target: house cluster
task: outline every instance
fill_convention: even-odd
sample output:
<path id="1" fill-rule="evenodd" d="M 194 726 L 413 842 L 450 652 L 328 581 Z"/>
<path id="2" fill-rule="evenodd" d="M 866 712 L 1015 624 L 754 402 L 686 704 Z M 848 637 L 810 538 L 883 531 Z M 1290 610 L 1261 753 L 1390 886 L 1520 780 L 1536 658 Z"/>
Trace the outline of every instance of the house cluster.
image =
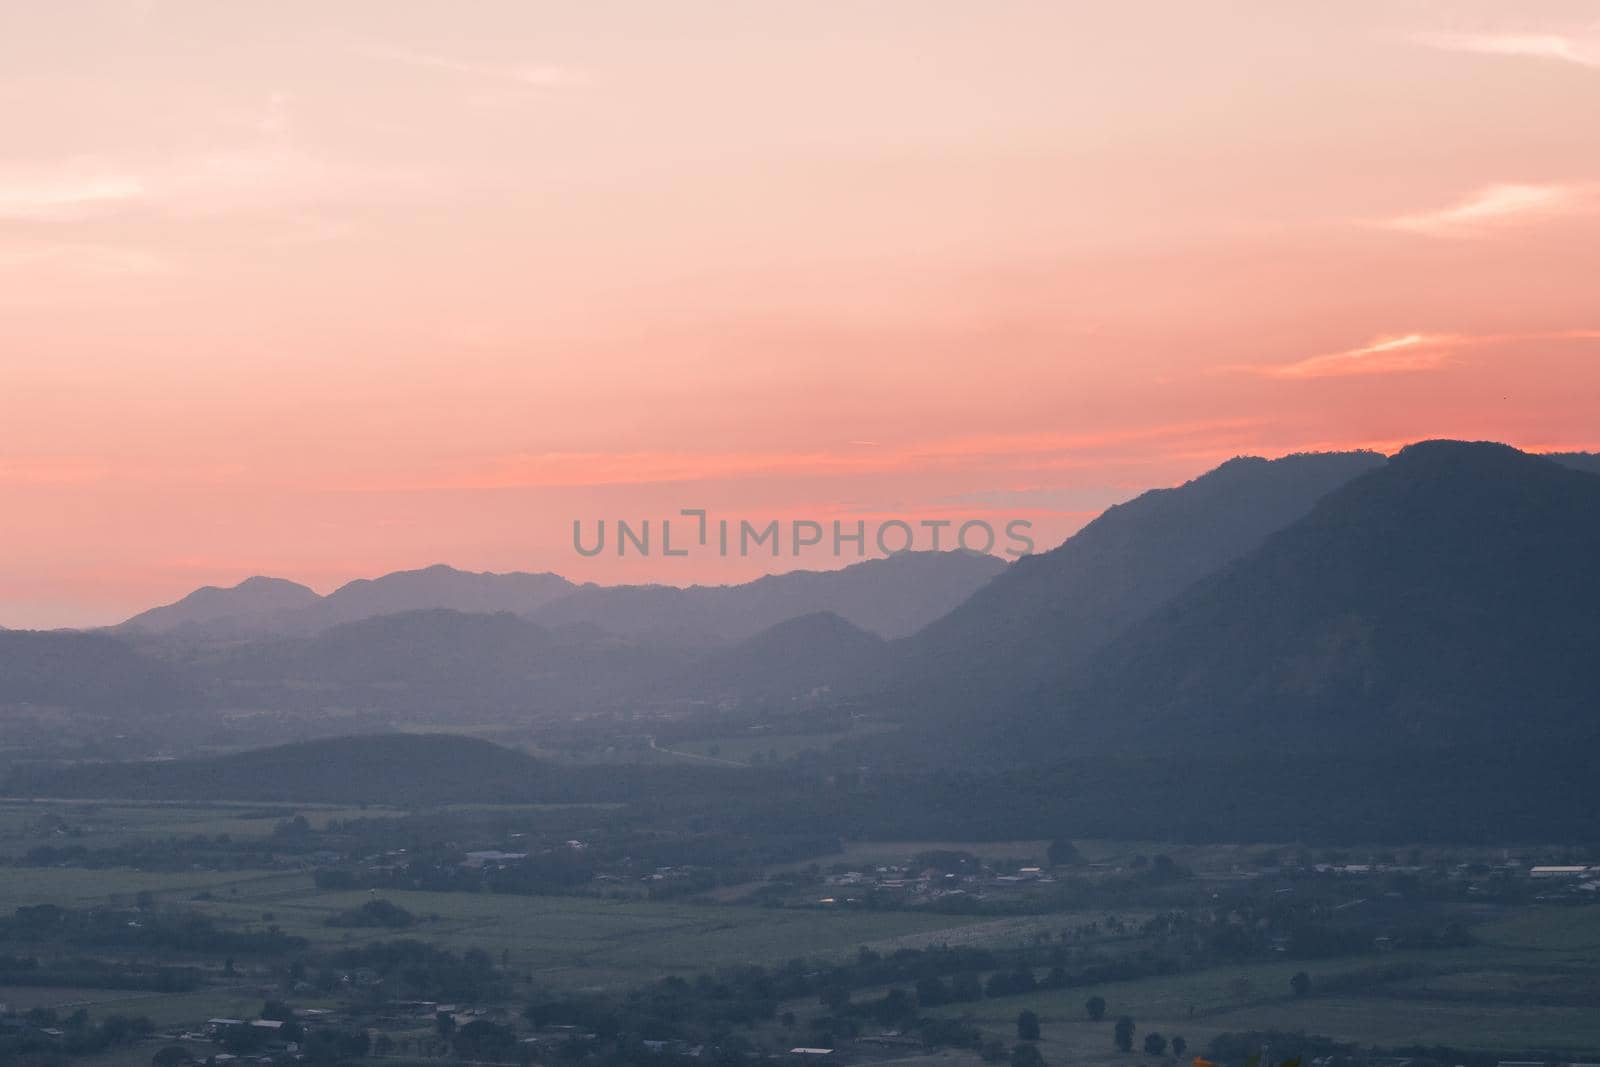
<path id="1" fill-rule="evenodd" d="M 888 865 L 833 873 L 822 879 L 827 892 L 819 898 L 818 905 L 827 906 L 858 904 L 866 894 L 898 896 L 910 901 L 927 902 L 946 898 L 967 896 L 982 899 L 990 895 L 1019 891 L 1034 885 L 1054 884 L 1055 879 L 1046 869 L 1036 866 L 1026 866 L 1004 872 L 981 866 L 969 871 L 957 873 L 930 867 L 919 868 Z"/>
<path id="2" fill-rule="evenodd" d="M 1585 896 L 1591 899 L 1600 899 L 1600 867 L 1579 865 L 1532 866 L 1528 873 L 1530 879 L 1540 883 L 1541 896 L 1555 897 L 1568 896 Z"/>

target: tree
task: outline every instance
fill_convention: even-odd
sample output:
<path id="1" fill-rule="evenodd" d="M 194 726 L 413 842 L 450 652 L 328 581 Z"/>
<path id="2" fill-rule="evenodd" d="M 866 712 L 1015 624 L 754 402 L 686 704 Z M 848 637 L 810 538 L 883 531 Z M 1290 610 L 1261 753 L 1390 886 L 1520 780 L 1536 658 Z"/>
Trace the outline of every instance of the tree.
<path id="1" fill-rule="evenodd" d="M 1099 995 L 1094 995 L 1087 1000 L 1085 1006 L 1088 1017 L 1093 1021 L 1101 1021 L 1105 1017 L 1107 1006 L 1105 999 Z"/>
<path id="2" fill-rule="evenodd" d="M 1294 974 L 1290 981 L 1291 990 L 1296 998 L 1305 998 L 1311 993 L 1312 981 L 1308 973 L 1301 971 Z"/>
<path id="3" fill-rule="evenodd" d="M 452 1045 L 457 1056 L 466 1059 L 504 1060 L 515 1054 L 517 1043 L 515 1032 L 508 1027 L 485 1020 L 475 1020 L 460 1028 L 453 1037 Z"/>
<path id="4" fill-rule="evenodd" d="M 1167 1039 L 1158 1032 L 1152 1031 L 1146 1035 L 1143 1044 L 1145 1053 L 1152 1056 L 1159 1056 L 1165 1053 L 1167 1046 Z"/>
<path id="5" fill-rule="evenodd" d="M 1117 1047 L 1124 1052 L 1131 1052 L 1133 1045 L 1133 1039 L 1135 1031 L 1135 1023 L 1131 1017 L 1124 1015 L 1116 1021 L 1114 1033 L 1114 1040 Z"/>
<path id="6" fill-rule="evenodd" d="M 1083 858 L 1080 852 L 1073 842 L 1064 838 L 1057 838 L 1050 843 L 1047 853 L 1048 862 L 1052 866 L 1063 866 L 1079 864 L 1083 862 Z"/>
<path id="7" fill-rule="evenodd" d="M 1187 1046 L 1187 1041 L 1182 1035 L 1175 1035 L 1171 1040 L 1170 1044 L 1172 1052 L 1175 1057 L 1182 1058 L 1186 1052 Z"/>
<path id="8" fill-rule="evenodd" d="M 937 976 L 927 976 L 918 980 L 915 987 L 918 1004 L 924 1007 L 935 1007 L 949 1002 L 951 998 L 950 988 Z"/>
<path id="9" fill-rule="evenodd" d="M 1030 1010 L 1024 1010 L 1017 1016 L 1017 1034 L 1020 1041 L 1036 1041 L 1040 1039 L 1040 1021 L 1038 1015 Z"/>
<path id="10" fill-rule="evenodd" d="M 267 1000 L 258 1015 L 261 1019 L 287 1022 L 295 1018 L 293 1011 L 286 1002 L 274 1000 Z"/>
<path id="11" fill-rule="evenodd" d="M 903 1022 L 916 1016 L 916 1003 L 904 989 L 894 988 L 888 991 L 882 1000 L 872 1005 L 872 1012 L 875 1019 L 886 1026 Z"/>
<path id="12" fill-rule="evenodd" d="M 1044 1060 L 1036 1045 L 1029 1044 L 1018 1044 L 1013 1048 L 1010 1059 L 1011 1067 L 1044 1067 Z"/>
<path id="13" fill-rule="evenodd" d="M 951 999 L 956 1002 L 974 1002 L 982 999 L 983 995 L 982 985 L 979 976 L 973 971 L 962 971 L 953 976 Z"/>
<path id="14" fill-rule="evenodd" d="M 442 1038 L 448 1040 L 456 1029 L 456 1022 L 454 1016 L 445 1012 L 438 1012 L 435 1020 L 437 1034 Z"/>
<path id="15" fill-rule="evenodd" d="M 192 1062 L 192 1057 L 188 1049 L 179 1045 L 169 1045 L 157 1051 L 152 1057 L 152 1067 L 175 1067 Z"/>

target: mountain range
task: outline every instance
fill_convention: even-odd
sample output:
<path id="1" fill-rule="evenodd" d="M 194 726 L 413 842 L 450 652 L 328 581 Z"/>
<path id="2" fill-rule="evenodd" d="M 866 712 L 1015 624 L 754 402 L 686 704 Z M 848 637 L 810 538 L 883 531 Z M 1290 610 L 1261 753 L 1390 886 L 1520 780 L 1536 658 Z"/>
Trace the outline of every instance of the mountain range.
<path id="1" fill-rule="evenodd" d="M 732 704 L 785 708 L 822 690 L 843 670 L 865 666 L 885 636 L 913 631 L 958 604 L 1007 565 L 997 557 L 948 551 L 868 560 L 833 572 L 792 572 L 731 586 L 578 586 L 549 574 L 476 574 L 438 566 L 349 583 L 324 597 L 297 583 L 257 576 L 228 589 L 208 587 L 95 635 L 0 633 L 0 656 L 34 657 L 28 671 L 0 672 L 0 706 L 49 698 L 70 710 L 109 707 L 117 686 L 88 684 L 125 660 L 128 679 L 136 665 L 147 677 L 121 686 L 129 711 L 147 713 L 201 706 L 224 712 L 373 716 L 409 719 L 542 721 L 599 710 Z M 54 649 L 47 661 L 36 649 Z"/>
<path id="2" fill-rule="evenodd" d="M 521 573 L 493 574 L 461 571 L 441 564 L 417 570 L 395 572 L 373 579 L 356 579 L 322 597 L 304 585 L 277 578 L 255 576 L 229 588 L 201 587 L 177 602 L 140 613 L 122 623 L 117 630 L 169 634 L 198 638 L 233 638 L 274 634 L 308 634 L 339 624 L 399 612 L 441 608 L 464 612 L 527 614 L 574 589 L 573 584 L 558 575 Z"/>
<path id="3" fill-rule="evenodd" d="M 1011 564 L 957 554 L 909 556 L 719 588 L 573 586 L 552 575 L 467 575 L 441 567 L 381 579 L 324 597 L 290 584 L 258 579 L 231 590 L 203 590 L 107 634 L 0 633 L 0 701 L 94 709 L 287 709 L 311 720 L 352 710 L 400 721 L 526 722 L 592 713 L 715 714 L 770 724 L 788 711 L 832 705 L 895 725 L 847 742 L 824 760 L 901 776 L 941 766 L 1013 780 L 1023 769 L 1064 804 L 1090 802 L 1073 783 L 1095 782 L 1097 805 L 1152 767 L 1265 781 L 1289 767 L 1335 767 L 1347 782 L 1380 783 L 1400 769 L 1456 805 L 1516 803 L 1514 794 L 1462 782 L 1495 765 L 1564 774 L 1599 738 L 1600 571 L 1591 564 L 1600 536 L 1600 462 L 1586 454 L 1535 456 L 1493 443 L 1426 441 L 1389 456 L 1360 452 L 1233 460 L 1179 487 L 1152 491 L 1107 512 L 1056 549 Z M 1117 809 L 1156 818 L 1154 803 L 1183 806 L 1184 789 L 1165 780 Z M 241 638 L 249 616 L 317 620 Z M 1251 789 L 1215 790 L 1239 804 Z M 1029 819 L 1021 799 L 1007 818 Z"/>
<path id="4" fill-rule="evenodd" d="M 886 638 L 905 636 L 950 610 L 1006 567 L 996 556 L 962 552 L 914 552 L 861 562 L 835 571 L 799 571 L 766 576 L 738 585 L 676 587 L 663 585 L 580 586 L 551 573 L 474 573 L 441 565 L 352 581 L 322 597 L 304 585 L 258 575 L 229 588 L 203 587 L 176 602 L 137 614 L 114 629 L 122 632 L 223 640 L 265 636 L 307 636 L 337 625 L 401 612 L 442 609 L 466 613 L 512 613 L 557 628 L 583 624 L 620 636 L 682 646 L 709 646 L 745 639 L 775 624 L 807 614 L 830 612 Z"/>

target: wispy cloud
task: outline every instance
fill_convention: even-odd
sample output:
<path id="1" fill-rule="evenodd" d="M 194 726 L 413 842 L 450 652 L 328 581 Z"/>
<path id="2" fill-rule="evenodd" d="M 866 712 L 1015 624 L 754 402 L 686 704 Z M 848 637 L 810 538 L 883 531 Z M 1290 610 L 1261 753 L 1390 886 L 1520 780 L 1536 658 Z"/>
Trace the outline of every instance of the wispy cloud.
<path id="1" fill-rule="evenodd" d="M 1560 61 L 1600 69 L 1600 30 L 1584 34 L 1573 34 L 1553 32 L 1437 33 L 1418 34 L 1412 38 L 1416 43 L 1435 49 L 1476 54 L 1531 58 Z"/>
<path id="2" fill-rule="evenodd" d="M 295 139 L 291 94 L 274 90 L 257 108 L 220 113 L 234 133 L 214 147 L 167 154 L 145 153 L 115 157 L 86 155 L 54 160 L 0 162 L 0 220 L 44 224 L 81 222 L 135 212 L 153 212 L 179 218 L 289 208 L 304 216 L 306 210 L 336 203 L 363 202 L 394 195 L 413 195 L 429 185 L 419 173 L 352 163 L 312 150 Z"/>
<path id="3" fill-rule="evenodd" d="M 489 89 L 477 91 L 470 99 L 481 104 L 497 104 L 546 98 L 558 91 L 588 84 L 593 80 L 587 72 L 567 65 L 540 62 L 500 63 L 469 60 L 432 52 L 385 44 L 368 43 L 356 47 L 359 53 L 368 57 L 425 69 L 460 75 L 488 85 Z"/>
<path id="4" fill-rule="evenodd" d="M 1452 347 L 1459 339 L 1448 336 L 1413 333 L 1400 336 L 1379 338 L 1361 346 L 1341 351 L 1317 355 L 1285 364 L 1229 368 L 1258 374 L 1265 377 L 1294 379 L 1404 373 L 1437 368 L 1450 361 Z"/>
<path id="5" fill-rule="evenodd" d="M 1461 349 L 1514 342 L 1600 340 L 1600 330 L 1573 329 L 1525 333 L 1472 335 L 1412 333 L 1378 338 L 1358 347 L 1277 364 L 1226 365 L 1215 369 L 1220 372 L 1244 373 L 1273 379 L 1311 379 L 1415 373 L 1439 369 L 1453 364 Z"/>
<path id="6" fill-rule="evenodd" d="M 76 160 L 53 166 L 13 166 L 0 168 L 0 219 L 31 221 L 71 221 L 136 201 L 147 195 L 147 187 L 139 174 L 123 170 L 110 169 L 85 160 Z"/>
<path id="7" fill-rule="evenodd" d="M 1431 236 L 1466 237 L 1481 235 L 1496 228 L 1578 212 L 1588 209 L 1591 191 L 1587 186 L 1550 184 L 1494 184 L 1480 189 L 1463 199 L 1442 209 L 1396 217 L 1383 223 L 1390 228 Z"/>
<path id="8" fill-rule="evenodd" d="M 80 159 L 26 166 L 0 167 L 0 220 L 46 223 L 79 221 L 140 209 L 189 216 L 343 200 L 420 186 L 418 177 L 346 165 L 317 156 L 288 144 L 268 143 L 206 153 L 138 161 Z"/>

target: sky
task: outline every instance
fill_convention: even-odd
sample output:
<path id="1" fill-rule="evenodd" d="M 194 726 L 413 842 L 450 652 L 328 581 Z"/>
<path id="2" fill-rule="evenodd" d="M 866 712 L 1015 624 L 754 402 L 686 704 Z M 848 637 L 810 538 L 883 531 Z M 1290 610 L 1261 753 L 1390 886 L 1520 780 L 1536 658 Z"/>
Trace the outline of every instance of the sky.
<path id="1" fill-rule="evenodd" d="M 1399 445 L 1428 437 L 1499 439 L 1533 450 L 1600 448 L 1600 4 L 1581 2 L 1069 2 L 878 0 L 869 4 L 671 0 L 230 3 L 123 0 L 0 7 L 0 626 L 104 625 L 203 585 L 272 573 L 326 591 L 349 579 L 440 562 L 476 570 L 549 570 L 590 581 L 722 582 L 844 559 L 578 556 L 572 523 L 658 520 L 688 508 L 758 521 L 1027 520 L 1047 548 L 1111 503 L 1192 477 L 1234 455 Z"/>

